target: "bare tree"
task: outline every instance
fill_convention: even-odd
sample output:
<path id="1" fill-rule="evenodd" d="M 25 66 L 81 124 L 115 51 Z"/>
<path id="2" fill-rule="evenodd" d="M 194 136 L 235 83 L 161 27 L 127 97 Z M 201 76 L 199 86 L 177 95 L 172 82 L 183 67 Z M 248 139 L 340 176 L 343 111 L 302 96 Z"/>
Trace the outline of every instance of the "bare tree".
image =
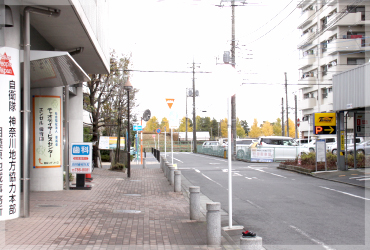
<path id="1" fill-rule="evenodd" d="M 91 113 L 92 135 L 92 141 L 96 142 L 93 148 L 93 157 L 94 165 L 97 166 L 99 132 L 101 127 L 114 127 L 118 126 L 118 120 L 121 121 L 128 118 L 126 117 L 127 111 L 127 99 L 122 93 L 123 92 L 121 87 L 124 83 L 124 79 L 129 76 L 128 66 L 130 65 L 130 57 L 123 57 L 119 58 L 113 50 L 110 55 L 111 56 L 110 63 L 110 74 L 94 74 L 90 75 L 91 81 L 87 82 L 84 89 L 84 109 Z M 133 90 L 132 98 L 130 98 L 130 110 L 135 107 L 135 94 L 138 90 Z M 116 107 L 121 107 L 122 109 L 119 113 Z M 121 125 L 117 131 L 117 132 L 121 132 Z M 117 119 L 117 114 L 119 115 L 121 119 Z M 115 131 L 110 129 L 108 130 Z"/>

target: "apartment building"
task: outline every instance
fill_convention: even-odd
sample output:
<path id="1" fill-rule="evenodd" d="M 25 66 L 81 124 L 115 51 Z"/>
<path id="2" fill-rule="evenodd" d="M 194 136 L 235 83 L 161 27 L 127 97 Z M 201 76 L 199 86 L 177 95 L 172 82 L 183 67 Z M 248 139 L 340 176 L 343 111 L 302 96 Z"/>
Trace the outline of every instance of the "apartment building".
<path id="1" fill-rule="evenodd" d="M 298 27 L 301 31 L 301 35 L 298 46 L 300 56 L 299 69 L 300 100 L 298 103 L 298 108 L 302 114 L 302 121 L 300 127 L 300 136 L 306 138 L 312 134 L 312 114 L 318 112 L 333 112 L 333 89 L 332 80 L 334 75 L 344 71 L 352 69 L 369 61 L 370 39 L 370 1 L 366 0 L 309 0 L 301 2 L 298 6 L 302 12 Z M 349 132 L 353 131 L 352 121 L 348 121 L 349 127 Z"/>

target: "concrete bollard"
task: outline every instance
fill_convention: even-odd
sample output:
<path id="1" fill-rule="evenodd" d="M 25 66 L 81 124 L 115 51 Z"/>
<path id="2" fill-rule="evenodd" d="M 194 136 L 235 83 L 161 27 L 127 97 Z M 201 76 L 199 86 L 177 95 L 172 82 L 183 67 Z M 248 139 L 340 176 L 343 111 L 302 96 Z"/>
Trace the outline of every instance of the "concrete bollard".
<path id="1" fill-rule="evenodd" d="M 143 169 L 146 169 L 146 158 L 143 158 Z"/>
<path id="2" fill-rule="evenodd" d="M 170 185 L 172 185 L 173 187 L 174 183 L 174 175 L 175 167 L 171 166 L 169 168 L 169 179 Z"/>
<path id="3" fill-rule="evenodd" d="M 167 161 L 164 165 L 164 169 L 163 173 L 164 171 L 164 175 L 167 179 L 167 171 L 169 163 Z"/>
<path id="4" fill-rule="evenodd" d="M 190 220 L 199 220 L 200 216 L 200 187 L 198 186 L 191 186 L 189 187 L 190 197 Z"/>
<path id="5" fill-rule="evenodd" d="M 263 249 L 262 244 L 262 237 L 261 237 L 255 236 L 257 237 L 247 237 L 245 238 L 241 237 L 240 240 L 240 249 L 243 250 L 261 250 Z"/>
<path id="6" fill-rule="evenodd" d="M 181 192 L 181 171 L 177 170 L 175 170 L 174 173 L 174 192 Z"/>
<path id="7" fill-rule="evenodd" d="M 212 246 L 220 246 L 221 244 L 221 217 L 220 210 L 221 206 L 219 202 L 212 202 L 206 204 L 207 213 L 206 217 L 207 227 L 207 245 Z"/>

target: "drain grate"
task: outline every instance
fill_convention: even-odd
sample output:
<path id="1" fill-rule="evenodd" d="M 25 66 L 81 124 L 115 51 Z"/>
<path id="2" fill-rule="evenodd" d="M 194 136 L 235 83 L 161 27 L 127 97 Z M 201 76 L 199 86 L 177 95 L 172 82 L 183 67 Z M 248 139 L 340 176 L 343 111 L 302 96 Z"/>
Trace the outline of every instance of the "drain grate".
<path id="1" fill-rule="evenodd" d="M 138 214 L 142 212 L 138 210 L 114 210 L 113 213 L 125 213 L 134 214 Z"/>
<path id="2" fill-rule="evenodd" d="M 130 196 L 139 197 L 142 195 L 140 194 L 122 194 L 125 196 Z"/>
<path id="3" fill-rule="evenodd" d="M 44 204 L 40 204 L 36 206 L 39 207 L 66 207 L 66 205 L 56 205 Z"/>

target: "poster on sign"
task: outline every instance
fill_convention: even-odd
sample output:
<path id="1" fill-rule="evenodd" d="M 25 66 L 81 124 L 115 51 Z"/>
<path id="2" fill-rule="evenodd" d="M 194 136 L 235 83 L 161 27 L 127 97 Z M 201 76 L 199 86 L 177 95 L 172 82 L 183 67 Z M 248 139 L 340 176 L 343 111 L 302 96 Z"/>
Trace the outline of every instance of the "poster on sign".
<path id="1" fill-rule="evenodd" d="M 33 96 L 33 129 L 34 127 L 33 136 L 33 168 L 54 168 L 61 167 L 61 152 L 62 148 L 61 146 L 62 142 L 61 131 L 61 96 Z"/>
<path id="2" fill-rule="evenodd" d="M 90 174 L 92 171 L 92 143 L 71 143 L 70 154 L 70 173 L 81 174 Z"/>
<path id="3" fill-rule="evenodd" d="M 356 130 L 357 136 L 362 137 L 369 137 L 370 135 L 370 114 L 369 112 L 365 112 L 367 113 L 356 114 Z"/>
<path id="4" fill-rule="evenodd" d="M 10 220 L 19 217 L 20 205 L 20 192 L 21 188 L 20 183 L 21 173 L 20 169 L 21 157 L 21 139 L 20 126 L 21 122 L 20 113 L 20 102 L 21 90 L 20 85 L 19 50 L 12 48 L 0 47 L 0 107 L 0 113 L 1 117 L 0 122 L 0 221 Z"/>

